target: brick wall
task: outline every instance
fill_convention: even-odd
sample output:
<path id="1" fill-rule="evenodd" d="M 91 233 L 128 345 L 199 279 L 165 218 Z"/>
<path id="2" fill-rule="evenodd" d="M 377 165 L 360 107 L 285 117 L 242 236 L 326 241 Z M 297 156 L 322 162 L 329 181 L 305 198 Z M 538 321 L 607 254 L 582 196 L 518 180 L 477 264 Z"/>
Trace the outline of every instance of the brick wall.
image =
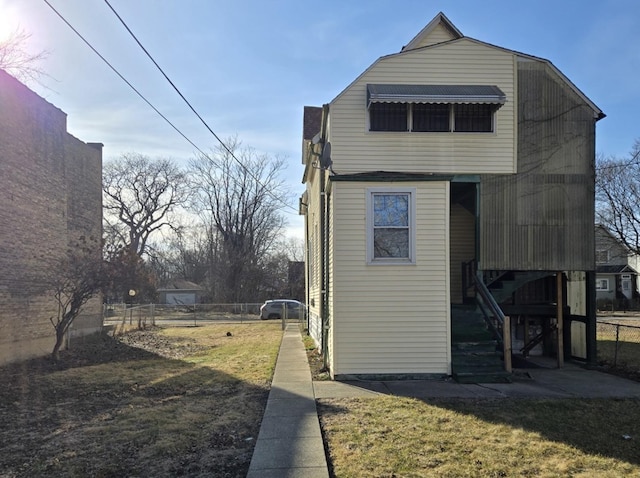
<path id="1" fill-rule="evenodd" d="M 49 273 L 54 262 L 79 236 L 92 237 L 100 244 L 102 215 L 101 191 L 102 145 L 82 142 L 66 132 L 66 114 L 0 69 L 0 364 L 50 353 L 54 342 L 54 330 L 48 318 L 57 314 L 57 308 L 51 295 L 44 291 L 42 283 L 37 278 Z M 78 337 L 101 329 L 101 301 L 98 297 L 85 307 L 84 314 L 72 325 L 72 334 Z"/>

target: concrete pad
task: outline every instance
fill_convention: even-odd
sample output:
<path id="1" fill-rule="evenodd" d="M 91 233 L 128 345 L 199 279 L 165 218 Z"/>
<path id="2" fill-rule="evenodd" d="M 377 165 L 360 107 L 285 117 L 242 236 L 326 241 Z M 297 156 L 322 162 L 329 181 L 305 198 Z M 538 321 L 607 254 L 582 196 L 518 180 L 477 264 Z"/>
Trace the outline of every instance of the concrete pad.
<path id="1" fill-rule="evenodd" d="M 272 381 L 272 383 L 285 382 L 306 381 L 310 383 L 311 381 L 311 375 L 308 365 L 305 370 L 304 368 L 298 369 L 290 369 L 280 368 L 276 367 Z"/>
<path id="2" fill-rule="evenodd" d="M 293 417 L 284 418 L 280 416 L 267 416 L 263 418 L 260 429 L 258 440 L 265 439 L 270 439 L 288 437 L 292 438 L 305 437 L 309 438 L 316 437 L 321 437 L 321 432 L 317 412 Z"/>
<path id="3" fill-rule="evenodd" d="M 284 418 L 309 414 L 317 414 L 315 400 L 311 399 L 298 398 L 296 399 L 269 399 L 264 413 L 264 417 L 284 417 Z"/>
<path id="4" fill-rule="evenodd" d="M 613 375 L 597 371 L 571 367 L 562 369 L 546 370 L 535 369 L 529 372 L 535 382 L 550 390 L 560 391 L 570 396 L 585 398 L 640 398 L 640 383 Z"/>
<path id="5" fill-rule="evenodd" d="M 327 467 L 306 467 L 304 468 L 282 469 L 284 468 L 270 469 L 250 470 L 246 478 L 329 478 L 329 475 Z"/>
<path id="6" fill-rule="evenodd" d="M 314 394 L 316 399 L 327 398 L 360 398 L 375 397 L 380 395 L 389 393 L 387 388 L 380 382 L 360 382 L 352 383 L 332 381 L 313 381 Z"/>
<path id="7" fill-rule="evenodd" d="M 570 395 L 560 390 L 554 390 L 536 383 L 490 383 L 486 384 L 478 384 L 486 389 L 494 391 L 503 397 L 508 398 L 565 398 L 570 397 Z"/>
<path id="8" fill-rule="evenodd" d="M 387 387 L 392 395 L 407 397 L 424 398 L 477 398 L 482 397 L 489 398 L 500 397 L 499 393 L 478 386 L 474 384 L 460 384 L 450 381 L 424 380 L 408 380 L 406 381 L 394 381 L 386 382 Z"/>
<path id="9" fill-rule="evenodd" d="M 314 399 L 314 392 L 313 387 L 310 381 L 295 381 L 289 382 L 279 381 L 273 384 L 269 395 L 269 399 L 288 399 L 299 398 Z"/>
<path id="10" fill-rule="evenodd" d="M 324 452 L 324 446 L 321 437 L 308 438 L 306 437 L 301 437 L 294 440 L 284 438 L 265 439 L 257 440 L 250 466 L 250 471 L 256 472 L 257 470 L 274 469 L 287 469 L 304 468 L 327 467 L 326 458 Z"/>

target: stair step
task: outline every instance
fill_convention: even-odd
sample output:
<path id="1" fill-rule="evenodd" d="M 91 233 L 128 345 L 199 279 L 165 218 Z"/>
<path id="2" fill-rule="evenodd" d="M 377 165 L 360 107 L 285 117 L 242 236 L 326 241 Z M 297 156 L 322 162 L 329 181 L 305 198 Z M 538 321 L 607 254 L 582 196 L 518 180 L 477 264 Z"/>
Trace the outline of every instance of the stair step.
<path id="1" fill-rule="evenodd" d="M 452 375 L 455 380 L 461 383 L 504 383 L 509 381 L 510 374 L 504 371 L 504 365 L 501 355 L 502 351 L 497 349 L 497 343 L 487 327 L 481 312 L 475 307 L 463 307 L 457 306 L 452 308 Z"/>

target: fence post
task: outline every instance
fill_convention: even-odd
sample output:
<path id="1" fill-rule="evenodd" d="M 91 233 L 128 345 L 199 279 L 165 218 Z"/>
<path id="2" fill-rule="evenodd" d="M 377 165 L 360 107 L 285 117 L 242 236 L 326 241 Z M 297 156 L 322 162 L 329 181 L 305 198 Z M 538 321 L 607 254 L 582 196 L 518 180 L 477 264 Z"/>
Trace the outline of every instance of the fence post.
<path id="1" fill-rule="evenodd" d="M 282 303 L 281 319 L 282 323 L 282 330 L 285 330 L 286 326 L 286 304 L 284 303 Z"/>
<path id="2" fill-rule="evenodd" d="M 616 336 L 614 354 L 614 367 L 617 367 L 617 361 L 619 342 L 619 334 L 620 326 L 618 323 L 616 326 Z"/>

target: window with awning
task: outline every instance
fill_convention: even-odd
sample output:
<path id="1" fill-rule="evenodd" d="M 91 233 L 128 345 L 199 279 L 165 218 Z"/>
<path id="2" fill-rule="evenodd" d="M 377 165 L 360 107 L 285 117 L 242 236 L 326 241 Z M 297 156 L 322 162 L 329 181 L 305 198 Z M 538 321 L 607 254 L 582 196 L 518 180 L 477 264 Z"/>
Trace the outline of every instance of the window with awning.
<path id="1" fill-rule="evenodd" d="M 494 114 L 506 101 L 506 96 L 496 85 L 409 85 L 387 84 L 367 84 L 367 105 L 369 113 L 369 131 L 453 132 L 494 132 Z"/>

